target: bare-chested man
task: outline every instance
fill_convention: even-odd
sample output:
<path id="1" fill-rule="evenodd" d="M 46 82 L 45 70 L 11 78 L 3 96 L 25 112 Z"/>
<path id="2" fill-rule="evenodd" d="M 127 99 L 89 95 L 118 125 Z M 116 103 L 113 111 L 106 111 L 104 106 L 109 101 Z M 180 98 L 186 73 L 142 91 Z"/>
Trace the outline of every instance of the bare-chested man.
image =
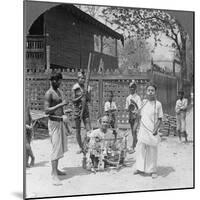
<path id="1" fill-rule="evenodd" d="M 90 101 L 91 97 L 91 89 L 92 88 L 88 87 L 88 91 L 85 91 L 84 85 L 85 83 L 85 74 L 82 72 L 78 72 L 78 82 L 72 87 L 72 91 L 74 108 L 74 114 L 76 129 L 76 137 L 80 150 L 76 153 L 79 153 L 84 152 L 82 139 L 81 136 L 81 120 L 83 121 L 85 128 L 87 132 L 91 130 L 91 127 L 89 115 L 89 110 L 88 105 L 87 103 Z M 81 115 L 83 102 L 83 98 L 86 98 L 86 104 L 85 108 L 83 112 L 82 117 Z"/>
<path id="2" fill-rule="evenodd" d="M 63 100 L 63 96 L 62 92 L 59 88 L 60 84 L 61 84 L 62 76 L 60 73 L 55 73 L 51 75 L 50 81 L 51 85 L 48 91 L 46 92 L 45 97 L 45 113 L 49 115 L 48 127 L 50 138 L 51 136 L 52 150 L 51 157 L 52 173 L 51 173 L 54 185 L 60 185 L 61 183 L 58 177 L 60 175 L 65 175 L 65 173 L 59 170 L 58 169 L 58 162 L 60 158 L 62 158 L 67 149 L 67 132 L 64 125 L 63 120 L 64 113 L 63 110 L 63 106 L 67 105 L 67 101 Z"/>

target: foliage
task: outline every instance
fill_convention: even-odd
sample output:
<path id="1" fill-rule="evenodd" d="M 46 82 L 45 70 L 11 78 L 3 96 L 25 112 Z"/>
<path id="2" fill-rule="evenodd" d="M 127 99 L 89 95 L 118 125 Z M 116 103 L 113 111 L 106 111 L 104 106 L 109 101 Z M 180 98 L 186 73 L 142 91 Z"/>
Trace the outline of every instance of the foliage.
<path id="1" fill-rule="evenodd" d="M 186 61 L 188 68 L 188 77 L 193 83 L 194 69 L 193 62 L 194 64 L 193 55 L 193 44 L 192 46 L 190 39 L 189 41 L 189 37 L 187 40 L 186 47 Z"/>
<path id="2" fill-rule="evenodd" d="M 91 16 L 95 18 L 96 17 L 98 16 L 98 13 L 101 7 L 97 6 L 83 5 L 76 5 L 76 7 L 77 7 L 85 12 Z"/>
<path id="3" fill-rule="evenodd" d="M 127 70 L 127 69 L 135 71 L 139 71 L 139 66 L 142 64 L 149 62 L 151 58 L 150 55 L 150 51 L 148 47 L 146 42 L 144 40 L 128 39 L 125 42 L 124 47 L 121 47 L 121 45 L 118 49 L 119 55 L 119 67 L 122 69 Z"/>
<path id="4" fill-rule="evenodd" d="M 169 38 L 173 41 L 172 46 L 177 52 L 177 55 L 180 61 L 182 67 L 181 72 L 181 79 L 186 75 L 186 46 L 187 34 L 179 22 L 165 11 L 159 10 L 134 8 L 105 7 L 102 11 L 102 17 L 108 22 L 116 27 L 115 29 L 124 34 L 127 38 L 132 38 L 130 37 L 144 39 L 150 38 L 153 34 L 155 42 L 156 47 L 161 41 L 158 36 L 163 33 Z"/>

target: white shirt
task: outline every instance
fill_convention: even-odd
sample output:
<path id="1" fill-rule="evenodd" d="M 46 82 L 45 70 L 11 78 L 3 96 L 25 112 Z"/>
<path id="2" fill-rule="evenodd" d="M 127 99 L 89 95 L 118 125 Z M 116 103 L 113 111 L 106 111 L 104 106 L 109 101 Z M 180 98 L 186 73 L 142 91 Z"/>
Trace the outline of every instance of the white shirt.
<path id="1" fill-rule="evenodd" d="M 131 98 L 137 105 L 139 110 L 141 107 L 141 103 L 142 105 L 140 96 L 135 93 L 134 94 L 130 94 L 126 99 L 126 103 L 125 107 L 126 111 L 128 109 L 130 104 L 131 104 Z"/>
<path id="2" fill-rule="evenodd" d="M 138 136 L 138 141 L 142 142 L 149 145 L 157 145 L 159 141 L 160 140 L 159 135 L 153 136 L 153 131 L 157 122 L 159 118 L 163 118 L 163 114 L 162 105 L 159 101 L 152 101 L 144 100 L 144 107 L 142 107 L 141 112 L 141 121 Z"/>
<path id="3" fill-rule="evenodd" d="M 97 129 L 92 131 L 89 136 L 90 138 L 89 147 L 90 145 L 90 147 L 96 143 L 95 138 L 97 137 L 99 138 L 99 142 L 98 143 L 102 145 L 104 145 L 104 139 L 109 139 L 107 138 L 112 139 L 114 139 L 114 136 L 112 130 L 108 129 L 106 133 L 102 132 L 100 128 Z"/>
<path id="4" fill-rule="evenodd" d="M 181 99 L 183 100 L 179 99 L 177 100 L 176 103 L 175 111 L 178 112 L 181 110 L 179 109 L 185 110 L 186 109 L 188 104 L 188 100 L 185 98 Z"/>
<path id="5" fill-rule="evenodd" d="M 105 101 L 104 111 L 106 112 L 110 110 L 117 110 L 117 107 L 115 102 L 111 102 L 111 104 L 108 100 L 106 103 Z"/>

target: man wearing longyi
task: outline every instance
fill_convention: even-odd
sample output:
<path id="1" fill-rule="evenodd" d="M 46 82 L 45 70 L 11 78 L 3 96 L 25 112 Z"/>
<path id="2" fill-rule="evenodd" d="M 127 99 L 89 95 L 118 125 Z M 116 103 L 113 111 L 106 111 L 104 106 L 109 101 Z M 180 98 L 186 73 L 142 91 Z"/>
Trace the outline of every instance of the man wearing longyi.
<path id="1" fill-rule="evenodd" d="M 50 82 L 51 86 L 45 95 L 45 113 L 49 115 L 48 126 L 49 133 L 52 146 L 51 159 L 52 171 L 51 175 L 52 175 L 53 184 L 56 185 L 60 185 L 61 183 L 58 177 L 60 175 L 66 175 L 66 174 L 58 169 L 58 163 L 59 159 L 63 157 L 65 152 L 67 151 L 67 131 L 64 125 L 64 114 L 63 107 L 68 104 L 65 99 L 64 101 L 62 92 L 59 88 L 61 83 L 62 77 L 63 76 L 59 73 L 54 73 L 51 75 Z"/>

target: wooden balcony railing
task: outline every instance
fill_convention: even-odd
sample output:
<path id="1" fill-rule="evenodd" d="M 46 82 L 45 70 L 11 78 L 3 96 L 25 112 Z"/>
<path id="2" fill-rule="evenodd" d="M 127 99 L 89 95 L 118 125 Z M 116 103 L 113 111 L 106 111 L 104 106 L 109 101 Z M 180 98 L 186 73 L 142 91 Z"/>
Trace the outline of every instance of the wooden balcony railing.
<path id="1" fill-rule="evenodd" d="M 32 71 L 45 71 L 46 61 L 46 47 L 45 36 L 39 35 L 33 35 L 35 36 L 30 35 L 28 37 L 27 35 L 26 46 L 26 70 L 27 72 Z"/>

